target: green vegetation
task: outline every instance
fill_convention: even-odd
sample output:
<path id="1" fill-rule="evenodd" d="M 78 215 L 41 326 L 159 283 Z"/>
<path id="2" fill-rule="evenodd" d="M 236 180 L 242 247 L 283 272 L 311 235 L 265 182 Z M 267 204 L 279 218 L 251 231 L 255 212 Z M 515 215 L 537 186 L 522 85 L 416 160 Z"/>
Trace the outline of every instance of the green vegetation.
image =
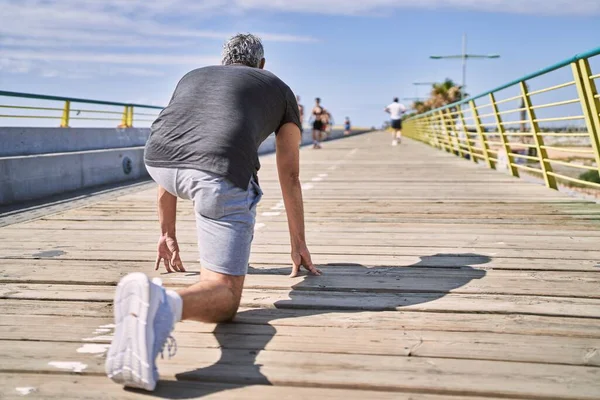
<path id="1" fill-rule="evenodd" d="M 460 100 L 462 87 L 456 84 L 451 79 L 447 79 L 441 83 L 436 83 L 432 85 L 432 89 L 430 94 L 430 98 L 424 101 L 418 101 L 414 102 L 412 108 L 416 110 L 417 114 L 420 114 L 445 105 L 453 103 Z"/>
<path id="2" fill-rule="evenodd" d="M 586 172 L 579 175 L 579 179 L 584 180 L 586 181 L 600 184 L 600 173 L 595 170 L 591 170 Z"/>

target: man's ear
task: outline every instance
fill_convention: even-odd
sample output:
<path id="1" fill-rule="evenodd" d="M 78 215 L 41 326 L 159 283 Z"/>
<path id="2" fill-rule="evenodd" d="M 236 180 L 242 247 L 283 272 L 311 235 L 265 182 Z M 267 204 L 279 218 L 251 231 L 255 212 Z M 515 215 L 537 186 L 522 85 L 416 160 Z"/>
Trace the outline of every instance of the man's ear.
<path id="1" fill-rule="evenodd" d="M 265 58 L 262 58 L 260 62 L 259 69 L 264 69 L 266 61 Z"/>

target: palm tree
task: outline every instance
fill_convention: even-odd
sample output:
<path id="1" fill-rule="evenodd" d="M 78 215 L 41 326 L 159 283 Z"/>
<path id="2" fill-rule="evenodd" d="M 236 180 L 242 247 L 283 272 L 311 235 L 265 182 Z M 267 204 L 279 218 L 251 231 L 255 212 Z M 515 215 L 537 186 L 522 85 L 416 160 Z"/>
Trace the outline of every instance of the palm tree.
<path id="1" fill-rule="evenodd" d="M 429 99 L 423 102 L 421 101 L 417 101 L 413 103 L 413 107 L 417 112 L 418 114 L 423 113 L 436 108 L 459 101 L 461 97 L 462 86 L 456 85 L 451 79 L 447 79 L 443 82 L 433 84 Z"/>
<path id="2" fill-rule="evenodd" d="M 462 87 L 455 84 L 452 80 L 447 78 L 444 82 L 434 84 L 432 88 L 431 95 L 435 108 L 439 107 L 459 101 L 461 98 L 461 93 Z"/>

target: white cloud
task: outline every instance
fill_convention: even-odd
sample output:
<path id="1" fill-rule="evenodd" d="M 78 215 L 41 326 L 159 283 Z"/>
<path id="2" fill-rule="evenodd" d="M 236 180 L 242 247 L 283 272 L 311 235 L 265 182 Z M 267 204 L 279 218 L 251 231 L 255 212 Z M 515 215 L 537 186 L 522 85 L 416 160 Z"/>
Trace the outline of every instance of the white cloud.
<path id="1" fill-rule="evenodd" d="M 423 9 L 441 9 L 470 10 L 488 12 L 547 15 L 600 15 L 600 0 L 580 0 L 576 1 L 568 0 L 422 0 L 418 1 L 410 0 L 330 0 L 326 1 L 318 0 L 236 0 L 229 2 L 244 10 L 258 9 L 265 10 L 275 10 L 287 12 L 317 13 L 335 15 L 353 15 L 376 14 L 381 15 L 390 8 Z"/>
<path id="2" fill-rule="evenodd" d="M 104 71 L 101 66 L 92 70 L 82 67 L 86 71 L 77 74 L 73 66 L 66 67 L 64 62 L 97 63 L 103 65 L 118 64 L 131 67 L 123 73 L 139 76 L 157 76 L 162 72 L 150 66 L 182 65 L 199 66 L 218 62 L 219 43 L 236 32 L 207 29 L 210 18 L 216 15 L 236 17 L 262 12 L 269 13 L 295 13 L 362 16 L 375 15 L 388 15 L 390 9 L 455 9 L 509 13 L 559 15 L 600 15 L 600 0 L 368 0 L 121 0 L 0 0 L 0 70 L 12 73 L 35 73 L 48 76 L 64 76 L 68 70 L 69 75 L 86 76 Z M 266 41 L 304 43 L 315 41 L 311 36 L 285 33 L 257 32 Z M 200 53 L 199 49 L 206 39 L 214 47 L 207 56 Z M 114 50 L 133 48 L 136 53 L 126 54 Z M 42 61 L 48 64 L 43 68 L 34 65 Z"/>
<path id="3" fill-rule="evenodd" d="M 123 74 L 146 77 L 163 75 L 161 70 L 147 66 L 185 65 L 195 67 L 219 63 L 220 42 L 235 33 L 205 29 L 200 26 L 191 26 L 180 22 L 185 17 L 196 16 L 200 19 L 227 6 L 228 1 L 154 0 L 0 0 L 0 69 L 12 73 L 35 73 L 44 77 L 67 76 L 88 77 L 108 74 L 102 67 L 90 69 L 79 64 L 97 63 L 105 66 L 119 64 L 130 67 L 120 70 Z M 292 42 L 309 42 L 314 40 L 308 36 L 266 32 L 261 34 L 265 41 Z M 198 49 L 204 39 L 209 39 L 215 48 L 209 55 L 202 55 Z M 43 61 L 46 68 L 37 68 L 34 64 Z M 118 51 L 127 48 L 134 49 L 134 53 Z"/>
<path id="4" fill-rule="evenodd" d="M 10 58 L 21 60 L 30 60 L 72 62 L 89 63 L 118 64 L 183 65 L 195 66 L 193 65 L 208 65 L 220 62 L 220 57 L 199 56 L 180 54 L 156 54 L 114 53 L 69 52 L 36 51 L 6 50 L 3 53 Z"/>
<path id="5" fill-rule="evenodd" d="M 33 70 L 34 65 L 31 61 L 27 60 L 16 60 L 8 58 L 0 58 L 0 70 L 9 73 L 16 73 L 21 74 L 28 73 Z"/>

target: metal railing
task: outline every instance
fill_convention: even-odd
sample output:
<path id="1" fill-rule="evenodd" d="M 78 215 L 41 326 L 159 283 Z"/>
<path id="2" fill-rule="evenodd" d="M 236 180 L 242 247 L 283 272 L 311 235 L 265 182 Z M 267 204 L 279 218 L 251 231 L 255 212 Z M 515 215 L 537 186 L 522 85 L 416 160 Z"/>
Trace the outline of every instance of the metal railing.
<path id="1" fill-rule="evenodd" d="M 134 122 L 153 122 L 157 115 L 158 111 L 150 112 L 145 110 L 162 110 L 163 107 L 148 105 L 95 100 L 25 93 L 5 91 L 0 91 L 0 119 L 60 120 L 60 127 L 70 127 L 72 122 L 77 120 L 115 122 L 118 127 L 126 128 L 133 127 Z M 11 98 L 26 99 L 19 101 L 23 104 L 9 104 Z M 48 102 L 48 106 L 41 106 L 33 103 L 41 103 L 39 101 Z M 50 102 L 58 102 L 59 104 L 55 106 Z M 134 109 L 144 109 L 141 113 Z"/>
<path id="2" fill-rule="evenodd" d="M 558 189 L 557 182 L 596 189 L 600 189 L 600 184 L 584 178 L 583 174 L 600 173 L 600 97 L 595 82 L 600 78 L 600 73 L 593 74 L 590 63 L 600 62 L 600 47 L 566 60 L 476 96 L 408 118 L 405 122 L 405 135 L 477 163 L 482 162 L 490 168 L 504 169 L 517 178 L 521 171 L 540 176 L 548 187 Z"/>

